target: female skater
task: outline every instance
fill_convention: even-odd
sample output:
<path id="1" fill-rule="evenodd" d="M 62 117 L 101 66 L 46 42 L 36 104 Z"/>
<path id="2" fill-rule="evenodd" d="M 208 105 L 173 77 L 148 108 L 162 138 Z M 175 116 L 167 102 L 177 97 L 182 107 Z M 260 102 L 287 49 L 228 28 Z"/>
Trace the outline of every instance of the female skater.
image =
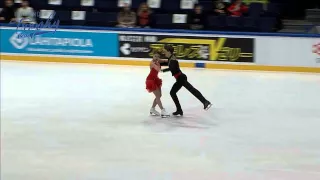
<path id="1" fill-rule="evenodd" d="M 150 72 L 146 79 L 146 88 L 150 93 L 153 92 L 155 96 L 152 106 L 150 110 L 150 114 L 159 116 L 160 114 L 159 112 L 155 110 L 156 105 L 158 105 L 160 107 L 161 111 L 161 117 L 167 117 L 169 116 L 165 110 L 162 105 L 161 98 L 162 93 L 161 91 L 162 81 L 158 76 L 159 71 L 161 70 L 160 61 L 160 52 L 158 51 L 154 53 L 152 61 L 150 63 Z"/>
<path id="2" fill-rule="evenodd" d="M 206 110 L 208 110 L 212 105 L 209 101 L 204 98 L 202 94 L 187 81 L 187 76 L 180 70 L 179 63 L 173 53 L 174 50 L 172 46 L 168 45 L 167 44 L 164 48 L 163 52 L 168 59 L 167 63 L 168 67 L 168 68 L 162 70 L 162 72 L 164 72 L 171 71 L 172 75 L 176 78 L 176 81 L 173 86 L 170 92 L 170 94 L 176 106 L 177 110 L 177 111 L 172 114 L 176 116 L 179 115 L 183 116 L 183 113 L 179 100 L 177 96 L 177 93 L 181 88 L 183 86 L 199 100 L 203 103 L 205 111 Z"/>

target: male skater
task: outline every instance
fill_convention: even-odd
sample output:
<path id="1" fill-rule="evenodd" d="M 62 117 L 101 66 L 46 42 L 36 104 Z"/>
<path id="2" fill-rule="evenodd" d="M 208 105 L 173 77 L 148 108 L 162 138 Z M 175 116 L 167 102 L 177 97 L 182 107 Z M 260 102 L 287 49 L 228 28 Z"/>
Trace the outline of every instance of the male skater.
<path id="1" fill-rule="evenodd" d="M 174 49 L 171 45 L 165 45 L 163 52 L 164 54 L 168 59 L 168 68 L 162 70 L 162 72 L 164 72 L 171 71 L 172 75 L 176 78 L 176 81 L 173 86 L 170 92 L 170 94 L 176 106 L 177 111 L 172 114 L 176 116 L 179 115 L 183 116 L 183 113 L 179 100 L 177 96 L 177 93 L 181 88 L 183 86 L 199 100 L 203 103 L 205 111 L 206 110 L 208 110 L 212 105 L 209 101 L 204 98 L 202 94 L 187 81 L 187 76 L 180 70 L 179 63 L 173 53 Z"/>

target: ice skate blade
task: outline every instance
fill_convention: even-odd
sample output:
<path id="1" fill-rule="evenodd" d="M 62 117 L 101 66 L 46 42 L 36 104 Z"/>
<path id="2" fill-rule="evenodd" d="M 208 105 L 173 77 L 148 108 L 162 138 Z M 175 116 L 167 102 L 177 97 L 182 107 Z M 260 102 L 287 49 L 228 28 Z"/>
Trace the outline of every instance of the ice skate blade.
<path id="1" fill-rule="evenodd" d="M 161 115 L 161 118 L 169 118 L 171 116 L 169 115 Z"/>
<path id="2" fill-rule="evenodd" d="M 152 113 L 151 111 L 150 114 L 152 116 L 160 116 L 160 115 Z"/>
<path id="3" fill-rule="evenodd" d="M 205 109 L 206 111 L 211 108 L 212 104 L 209 104 Z"/>

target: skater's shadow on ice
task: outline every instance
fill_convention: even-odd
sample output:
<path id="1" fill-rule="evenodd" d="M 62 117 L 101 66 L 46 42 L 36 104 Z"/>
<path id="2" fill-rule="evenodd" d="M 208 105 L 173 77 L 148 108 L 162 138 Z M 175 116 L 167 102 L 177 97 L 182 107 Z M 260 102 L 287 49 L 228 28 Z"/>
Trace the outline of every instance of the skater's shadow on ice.
<path id="1" fill-rule="evenodd" d="M 217 125 L 212 117 L 201 114 L 195 113 L 188 111 L 189 113 L 184 115 L 183 117 L 178 117 L 172 116 L 168 118 L 162 118 L 158 116 L 157 117 L 153 116 L 151 116 L 143 122 L 145 126 L 152 127 L 160 128 L 164 128 L 164 130 L 169 130 L 177 128 L 181 128 L 200 129 L 209 129 L 210 127 L 217 126 Z"/>

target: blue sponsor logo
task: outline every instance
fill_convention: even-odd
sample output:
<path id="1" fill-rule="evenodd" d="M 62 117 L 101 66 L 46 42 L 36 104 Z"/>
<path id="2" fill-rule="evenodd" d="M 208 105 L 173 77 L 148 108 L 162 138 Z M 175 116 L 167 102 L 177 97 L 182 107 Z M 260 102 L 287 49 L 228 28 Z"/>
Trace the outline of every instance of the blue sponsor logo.
<path id="1" fill-rule="evenodd" d="M 10 29 L 1 29 L 1 51 L 5 53 L 16 53 L 39 54 L 47 54 L 66 55 L 89 56 L 117 57 L 119 56 L 118 43 L 118 38 L 117 34 L 113 33 L 106 33 L 84 32 L 75 32 L 63 31 L 59 30 L 54 34 L 46 34 L 36 35 L 32 38 L 27 37 L 19 38 L 23 32 Z"/>

